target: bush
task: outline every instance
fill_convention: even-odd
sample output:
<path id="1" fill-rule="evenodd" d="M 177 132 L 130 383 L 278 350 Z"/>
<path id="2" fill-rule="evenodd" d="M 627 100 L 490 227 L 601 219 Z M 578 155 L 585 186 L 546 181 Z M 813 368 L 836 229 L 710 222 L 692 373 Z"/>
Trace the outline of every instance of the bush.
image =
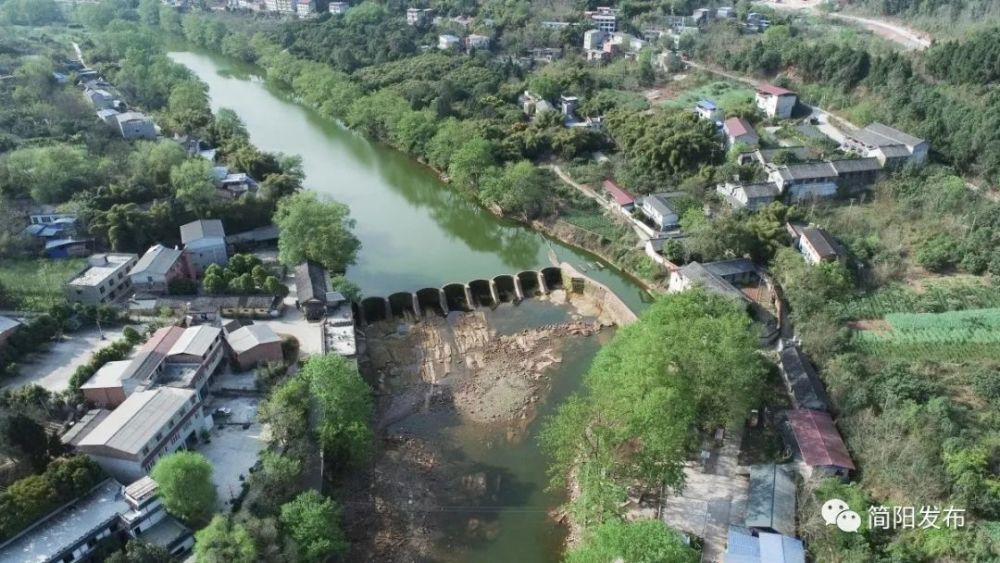
<path id="1" fill-rule="evenodd" d="M 959 242 L 956 238 L 948 234 L 937 234 L 928 239 L 918 250 L 916 256 L 918 263 L 925 268 L 933 272 L 942 272 L 955 266 L 962 258 Z"/>

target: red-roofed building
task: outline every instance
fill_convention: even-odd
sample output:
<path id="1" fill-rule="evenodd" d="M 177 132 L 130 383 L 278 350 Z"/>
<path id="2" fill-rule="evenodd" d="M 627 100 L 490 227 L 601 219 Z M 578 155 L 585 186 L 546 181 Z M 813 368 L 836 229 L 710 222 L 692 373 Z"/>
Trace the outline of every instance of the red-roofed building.
<path id="1" fill-rule="evenodd" d="M 759 142 L 759 137 L 749 122 L 743 118 L 739 117 L 731 117 L 724 122 L 723 129 L 727 139 L 727 146 L 731 147 L 738 143 L 744 143 L 749 146 L 756 146 Z"/>
<path id="2" fill-rule="evenodd" d="M 784 119 L 790 118 L 793 110 L 797 102 L 797 94 L 789 90 L 774 85 L 763 83 L 756 88 L 756 105 L 770 117 L 776 117 Z"/>
<path id="3" fill-rule="evenodd" d="M 803 461 L 809 466 L 827 473 L 846 477 L 855 468 L 848 451 L 830 415 L 826 412 L 809 409 L 795 409 L 787 411 L 787 419 Z"/>
<path id="4" fill-rule="evenodd" d="M 603 187 L 609 200 L 614 202 L 622 211 L 631 212 L 635 206 L 635 200 L 633 196 L 614 182 L 610 180 L 604 180 Z"/>

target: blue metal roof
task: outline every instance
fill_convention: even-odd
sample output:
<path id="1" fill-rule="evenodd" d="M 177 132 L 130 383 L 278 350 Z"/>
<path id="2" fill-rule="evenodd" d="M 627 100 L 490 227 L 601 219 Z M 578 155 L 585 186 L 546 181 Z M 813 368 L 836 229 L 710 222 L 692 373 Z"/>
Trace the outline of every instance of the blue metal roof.
<path id="1" fill-rule="evenodd" d="M 804 547 L 802 543 L 799 539 L 779 534 L 761 533 L 759 536 L 759 543 L 760 557 L 762 562 L 774 563 L 805 563 L 805 556 Z"/>
<path id="2" fill-rule="evenodd" d="M 705 99 L 697 101 L 696 105 L 701 108 L 708 110 L 716 110 L 717 108 L 716 104 L 711 100 Z"/>

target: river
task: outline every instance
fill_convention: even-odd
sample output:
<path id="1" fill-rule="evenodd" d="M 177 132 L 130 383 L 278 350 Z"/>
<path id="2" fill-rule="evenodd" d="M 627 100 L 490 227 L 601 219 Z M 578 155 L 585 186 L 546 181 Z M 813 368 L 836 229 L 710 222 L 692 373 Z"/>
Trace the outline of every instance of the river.
<path id="1" fill-rule="evenodd" d="M 254 69 L 220 56 L 194 51 L 171 52 L 172 59 L 188 67 L 208 86 L 212 109 L 231 108 L 243 119 L 253 143 L 263 150 L 302 156 L 306 188 L 348 204 L 362 245 L 357 261 L 346 273 L 360 287 L 365 295 L 382 295 L 459 282 L 547 266 L 552 253 L 611 288 L 635 311 L 644 307 L 644 292 L 637 283 L 593 256 L 562 245 L 516 223 L 499 219 L 440 181 L 435 173 L 399 152 L 370 141 L 298 103 L 255 76 Z M 461 538 L 450 538 L 465 560 L 532 563 L 558 560 L 564 530 L 548 521 L 545 512 L 560 502 L 562 496 L 545 492 L 545 461 L 534 440 L 537 423 L 524 441 L 484 449 L 481 435 L 456 428 L 448 438 L 470 461 L 510 475 L 517 488 L 501 496 L 496 516 L 503 524 L 493 540 L 461 546 Z M 567 353 L 566 360 L 552 375 L 552 392 L 539 413 L 545 415 L 558 401 L 579 388 L 579 380 L 599 345 L 592 339 Z M 516 315 L 534 325 L 553 312 L 533 304 Z"/>

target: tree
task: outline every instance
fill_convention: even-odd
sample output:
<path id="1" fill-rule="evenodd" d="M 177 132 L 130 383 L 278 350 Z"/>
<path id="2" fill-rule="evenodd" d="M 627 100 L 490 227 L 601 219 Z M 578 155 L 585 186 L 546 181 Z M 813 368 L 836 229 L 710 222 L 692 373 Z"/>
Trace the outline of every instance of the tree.
<path id="1" fill-rule="evenodd" d="M 141 22 L 147 25 L 154 26 L 159 25 L 160 21 L 160 8 L 162 4 L 157 0 L 139 0 L 137 11 Z"/>
<path id="2" fill-rule="evenodd" d="M 338 355 L 323 355 L 310 358 L 300 372 L 299 377 L 308 381 L 310 392 L 315 402 L 318 433 L 321 445 L 329 458 L 351 462 L 360 461 L 370 448 L 372 439 L 371 419 L 373 411 L 371 391 L 354 366 Z"/>
<path id="3" fill-rule="evenodd" d="M 165 548 L 138 540 L 132 539 L 126 545 L 125 550 L 116 552 L 106 559 L 106 563 L 168 563 L 176 561 Z"/>
<path id="4" fill-rule="evenodd" d="M 171 88 L 168 103 L 167 113 L 170 120 L 179 132 L 191 133 L 203 131 L 213 124 L 214 120 L 208 105 L 207 87 L 201 82 L 193 80 L 185 80 L 176 84 Z"/>
<path id="5" fill-rule="evenodd" d="M 330 556 L 345 552 L 348 545 L 340 524 L 340 509 L 332 500 L 313 490 L 308 490 L 282 506 L 280 521 L 299 548 L 302 560 L 321 562 L 327 560 Z"/>
<path id="6" fill-rule="evenodd" d="M 49 442 L 44 428 L 33 419 L 23 414 L 13 413 L 5 417 L 0 423 L 0 449 L 8 449 L 3 446 L 8 446 L 13 454 L 27 461 L 35 471 L 42 472 L 50 460 Z"/>
<path id="7" fill-rule="evenodd" d="M 517 163 L 508 163 L 501 173 L 491 175 L 483 180 L 480 192 L 480 198 L 485 205 L 496 205 L 508 213 L 522 213 L 530 218 L 536 216 L 540 211 L 544 193 L 544 179 L 541 171 L 529 161 L 521 161 Z"/>
<path id="8" fill-rule="evenodd" d="M 494 155 L 496 151 L 493 143 L 482 138 L 465 139 L 461 147 L 451 156 L 448 172 L 452 182 L 456 185 L 466 188 L 477 189 L 481 178 L 495 165 Z"/>
<path id="9" fill-rule="evenodd" d="M 708 431 L 720 425 L 739 423 L 755 402 L 768 371 L 758 352 L 758 338 L 744 309 L 723 297 L 696 289 L 662 297 L 646 310 L 638 321 L 620 329 L 613 340 L 599 351 L 584 379 L 585 393 L 564 403 L 544 427 L 541 438 L 543 446 L 553 459 L 550 470 L 554 483 L 561 484 L 572 466 L 577 468 L 581 483 L 580 508 L 584 521 L 600 521 L 613 514 L 624 493 L 624 485 L 636 481 L 653 486 L 680 486 L 683 481 L 683 465 L 698 443 L 692 427 Z"/>
<path id="10" fill-rule="evenodd" d="M 215 509 L 217 495 L 212 479 L 213 469 L 211 463 L 200 454 L 188 451 L 179 451 L 158 459 L 150 475 L 158 483 L 160 498 L 167 511 L 195 527 L 202 525 L 208 521 Z"/>
<path id="11" fill-rule="evenodd" d="M 267 449 L 261 456 L 261 468 L 250 476 L 250 486 L 260 491 L 259 502 L 264 504 L 261 512 L 268 513 L 276 510 L 282 504 L 292 498 L 298 486 L 302 471 L 301 462 L 297 459 L 283 455 Z M 280 365 L 279 373 L 284 373 L 284 366 Z"/>
<path id="12" fill-rule="evenodd" d="M 270 443 L 283 446 L 292 451 L 302 452 L 307 451 L 309 405 L 310 401 L 309 382 L 303 377 L 294 377 L 275 389 L 268 398 L 261 403 L 259 411 L 259 418 L 261 422 L 268 425 L 270 429 Z"/>
<path id="13" fill-rule="evenodd" d="M 250 532 L 244 525 L 234 522 L 232 516 L 216 515 L 207 526 L 195 534 L 195 554 L 197 563 L 257 563 L 257 550 Z"/>
<path id="14" fill-rule="evenodd" d="M 204 159 L 198 158 L 193 158 L 185 161 L 171 169 L 170 176 L 170 182 L 176 198 L 191 212 L 201 215 L 205 214 L 217 197 L 214 182 L 214 177 L 211 163 Z"/>
<path id="15" fill-rule="evenodd" d="M 582 544 L 567 554 L 566 563 L 607 563 L 615 561 L 622 561 L 630 563 L 694 563 L 699 560 L 698 553 L 692 548 L 684 544 L 679 534 L 657 520 L 626 522 L 616 518 L 600 525 L 588 533 Z"/>
<path id="16" fill-rule="evenodd" d="M 348 206 L 332 200 L 321 200 L 314 192 L 299 192 L 280 202 L 274 220 L 279 229 L 279 258 L 285 265 L 295 265 L 307 260 L 314 260 L 333 272 L 343 272 L 349 264 L 353 264 L 361 242 L 351 232 L 356 222 L 350 218 Z"/>

